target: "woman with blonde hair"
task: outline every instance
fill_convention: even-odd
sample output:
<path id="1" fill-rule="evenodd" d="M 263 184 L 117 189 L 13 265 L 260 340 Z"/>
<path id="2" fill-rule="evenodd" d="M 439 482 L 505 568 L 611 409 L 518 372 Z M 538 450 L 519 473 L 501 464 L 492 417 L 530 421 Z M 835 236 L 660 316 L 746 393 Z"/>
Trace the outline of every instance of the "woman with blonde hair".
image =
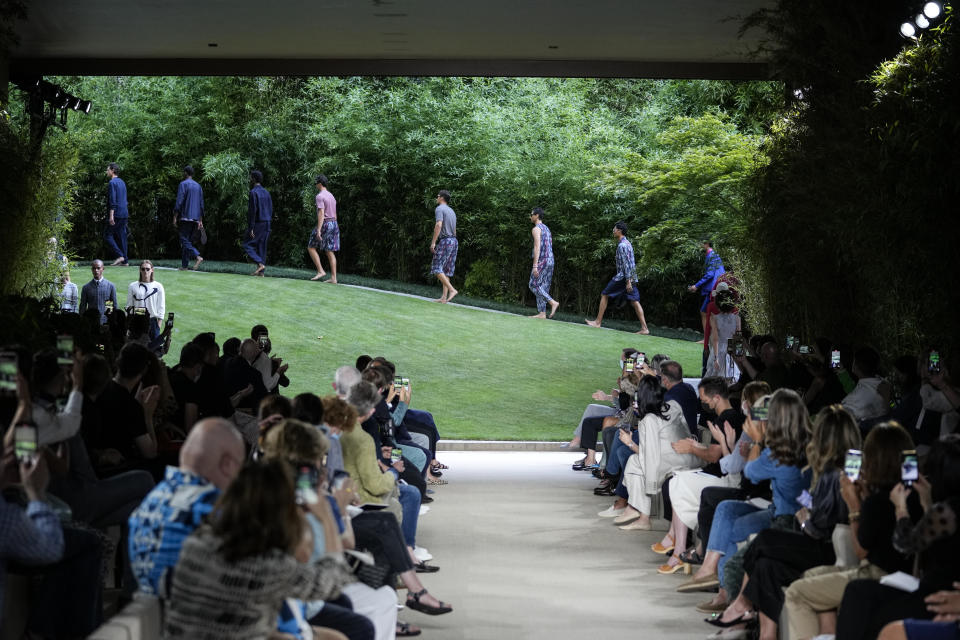
<path id="1" fill-rule="evenodd" d="M 139 279 L 128 286 L 127 298 L 125 307 L 128 314 L 135 313 L 134 309 L 144 309 L 150 320 L 149 325 L 149 336 L 151 341 L 159 336 L 166 312 L 165 303 L 165 292 L 162 284 L 154 281 L 154 266 L 150 260 L 142 260 L 139 269 Z"/>
<path id="2" fill-rule="evenodd" d="M 794 516 L 799 529 L 771 528 L 760 532 L 746 550 L 743 563 L 745 573 L 739 595 L 718 618 L 720 624 L 733 623 L 753 618 L 753 608 L 758 610 L 761 640 L 775 640 L 784 599 L 783 588 L 799 578 L 805 570 L 816 566 L 832 564 L 836 560 L 831 536 L 835 526 L 847 520 L 847 509 L 840 493 L 840 479 L 843 474 L 844 460 L 847 450 L 860 448 L 861 438 L 854 416 L 837 404 L 824 408 L 818 415 L 806 451 L 813 482 L 810 493 L 802 500 L 805 504 Z"/>

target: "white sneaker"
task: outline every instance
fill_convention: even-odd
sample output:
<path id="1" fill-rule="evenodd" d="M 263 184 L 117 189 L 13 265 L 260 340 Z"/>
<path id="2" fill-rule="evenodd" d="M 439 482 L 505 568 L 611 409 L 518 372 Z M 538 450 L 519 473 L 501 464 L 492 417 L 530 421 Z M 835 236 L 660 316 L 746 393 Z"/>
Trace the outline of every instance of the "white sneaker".
<path id="1" fill-rule="evenodd" d="M 832 634 L 822 634 L 814 637 L 812 640 L 835 640 L 836 636 Z"/>
<path id="2" fill-rule="evenodd" d="M 430 511 L 430 506 L 426 505 L 422 505 L 420 506 L 419 515 L 421 516 L 425 514 Z"/>
<path id="3" fill-rule="evenodd" d="M 427 549 L 419 546 L 414 547 L 414 555 L 419 561 L 424 562 L 428 561 L 433 559 L 434 557 Z"/>
<path id="4" fill-rule="evenodd" d="M 617 517 L 621 515 L 626 511 L 626 507 L 616 508 L 612 505 L 605 510 L 596 514 L 600 517 L 609 518 L 613 518 Z"/>

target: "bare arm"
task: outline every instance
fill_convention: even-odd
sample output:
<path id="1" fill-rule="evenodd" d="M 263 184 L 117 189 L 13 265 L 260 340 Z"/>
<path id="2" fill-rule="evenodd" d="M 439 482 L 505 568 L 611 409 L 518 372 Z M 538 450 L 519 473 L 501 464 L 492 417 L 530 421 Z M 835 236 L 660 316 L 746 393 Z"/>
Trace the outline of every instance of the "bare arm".
<path id="1" fill-rule="evenodd" d="M 535 274 L 538 270 L 537 266 L 539 261 L 541 244 L 541 232 L 540 228 L 535 226 L 532 230 L 532 234 L 534 242 L 533 247 L 533 265 L 532 269 Z"/>
<path id="2" fill-rule="evenodd" d="M 442 220 L 438 220 L 435 225 L 433 233 L 430 248 L 433 253 L 442 228 Z"/>

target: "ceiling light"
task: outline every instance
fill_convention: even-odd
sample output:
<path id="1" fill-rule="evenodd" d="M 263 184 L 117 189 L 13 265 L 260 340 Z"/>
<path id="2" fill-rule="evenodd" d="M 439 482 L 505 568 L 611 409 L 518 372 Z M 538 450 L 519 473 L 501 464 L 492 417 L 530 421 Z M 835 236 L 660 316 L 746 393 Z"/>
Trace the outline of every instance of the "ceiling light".
<path id="1" fill-rule="evenodd" d="M 923 13 L 919 13 L 914 19 L 915 24 L 921 29 L 925 29 L 929 27 L 930 23 Z"/>
<path id="2" fill-rule="evenodd" d="M 903 37 L 907 38 L 911 38 L 915 37 L 916 33 L 916 28 L 912 21 L 908 21 L 903 23 L 900 27 L 900 33 Z"/>
<path id="3" fill-rule="evenodd" d="M 941 3 L 937 2 L 929 2 L 924 5 L 922 12 L 928 19 L 934 19 L 940 16 L 942 12 L 942 7 Z"/>

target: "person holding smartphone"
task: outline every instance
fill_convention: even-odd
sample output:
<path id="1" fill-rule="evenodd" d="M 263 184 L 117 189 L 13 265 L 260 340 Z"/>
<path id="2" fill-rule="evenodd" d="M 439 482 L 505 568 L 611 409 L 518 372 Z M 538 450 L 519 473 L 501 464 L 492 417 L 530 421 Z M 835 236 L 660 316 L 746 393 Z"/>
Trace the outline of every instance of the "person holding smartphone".
<path id="1" fill-rule="evenodd" d="M 139 267 L 139 279 L 128 286 L 126 303 L 125 307 L 128 313 L 137 308 L 145 308 L 149 317 L 149 337 L 152 342 L 160 335 L 165 318 L 166 311 L 165 302 L 165 292 L 162 284 L 154 280 L 154 266 L 150 260 L 143 260 Z"/>

